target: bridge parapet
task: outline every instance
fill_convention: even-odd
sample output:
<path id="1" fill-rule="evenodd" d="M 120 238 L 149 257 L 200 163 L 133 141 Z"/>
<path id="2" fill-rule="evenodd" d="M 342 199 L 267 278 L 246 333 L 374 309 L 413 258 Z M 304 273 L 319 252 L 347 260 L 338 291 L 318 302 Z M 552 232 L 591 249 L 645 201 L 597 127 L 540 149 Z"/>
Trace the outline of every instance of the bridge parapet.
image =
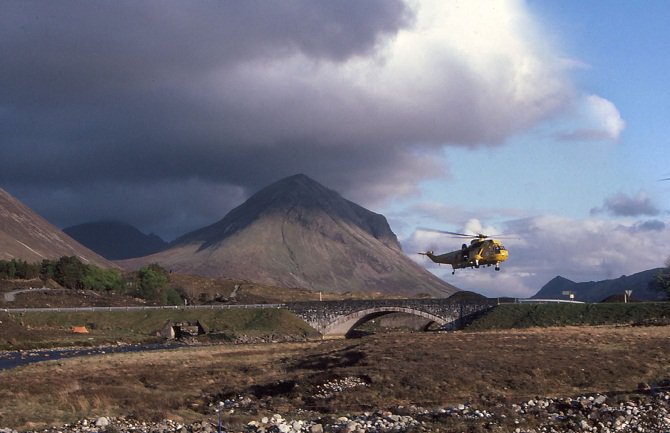
<path id="1" fill-rule="evenodd" d="M 467 320 L 480 313 L 493 307 L 494 302 L 462 302 L 450 300 L 446 298 L 438 298 L 436 299 L 389 299 L 297 302 L 285 304 L 287 308 L 307 322 L 324 336 L 342 336 L 359 324 L 385 314 L 396 312 L 403 312 L 423 317 L 436 323 L 445 329 L 460 329 Z"/>

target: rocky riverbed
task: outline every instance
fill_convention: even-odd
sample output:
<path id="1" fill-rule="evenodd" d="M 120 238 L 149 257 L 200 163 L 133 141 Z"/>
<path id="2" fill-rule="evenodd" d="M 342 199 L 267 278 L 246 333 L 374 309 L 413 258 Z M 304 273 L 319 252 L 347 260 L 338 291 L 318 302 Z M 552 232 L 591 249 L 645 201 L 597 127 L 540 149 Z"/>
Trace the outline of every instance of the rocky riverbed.
<path id="1" fill-rule="evenodd" d="M 0 426 L 17 430 L 74 433 L 106 432 L 173 433 L 214 432 L 221 414 L 222 431 L 251 433 L 262 432 L 308 433 L 371 432 L 604 432 L 670 432 L 669 410 L 670 376 L 670 327 L 598 327 L 518 330 L 495 332 L 369 336 L 361 339 L 301 343 L 206 346 L 182 350 L 101 355 L 39 363 L 0 372 Z"/>
<path id="2" fill-rule="evenodd" d="M 237 412 L 244 412 L 252 400 L 245 396 L 212 404 L 212 417 L 200 422 L 185 424 L 170 420 L 152 423 L 124 417 L 100 417 L 81 420 L 75 423 L 35 431 L 47 433 L 89 433 L 96 432 L 119 433 L 194 433 L 235 432 L 258 433 L 353 433 L 392 432 L 487 432 L 567 433 L 588 432 L 600 433 L 619 432 L 640 432 L 661 433 L 670 432 L 670 392 L 666 388 L 642 390 L 645 392 L 624 396 L 609 396 L 600 394 L 570 398 L 538 398 L 511 404 L 484 402 L 480 405 L 466 403 L 447 408 L 397 407 L 391 411 L 375 411 L 337 416 L 324 416 L 309 412 L 299 413 L 291 417 L 278 414 L 262 416 L 235 427 L 227 424 L 226 417 Z M 0 428 L 0 433 L 18 433 L 13 429 Z M 220 426 L 218 421 L 219 413 L 223 415 Z"/>

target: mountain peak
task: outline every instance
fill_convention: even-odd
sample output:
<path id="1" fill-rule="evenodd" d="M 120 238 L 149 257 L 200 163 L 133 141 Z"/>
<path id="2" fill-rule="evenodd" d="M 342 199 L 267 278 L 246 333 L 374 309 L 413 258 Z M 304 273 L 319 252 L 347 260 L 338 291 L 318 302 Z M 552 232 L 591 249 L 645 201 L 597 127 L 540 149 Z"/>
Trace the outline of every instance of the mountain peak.
<path id="1" fill-rule="evenodd" d="M 350 224 L 358 227 L 392 248 L 401 249 L 397 238 L 390 228 L 385 218 L 343 198 L 339 193 L 324 186 L 304 174 L 297 174 L 282 179 L 264 188 L 253 195 L 245 202 L 228 213 L 222 220 L 209 226 L 178 238 L 173 244 L 203 242 L 202 248 L 208 248 L 243 230 L 263 218 L 279 218 L 283 220 L 296 220 L 307 225 L 314 224 L 316 215 L 326 216 L 331 220 L 340 224 Z"/>
<path id="2" fill-rule="evenodd" d="M 313 179 L 306 175 L 302 173 L 297 173 L 299 174 L 292 175 L 284 178 L 277 181 L 271 185 L 282 184 L 293 184 L 307 186 L 313 186 L 324 187 Z"/>
<path id="3" fill-rule="evenodd" d="M 441 296 L 452 294 L 457 289 L 426 271 L 403 254 L 397 239 L 384 216 L 370 211 L 342 197 L 339 193 L 324 186 L 304 174 L 298 174 L 280 180 L 260 190 L 218 222 L 180 237 L 165 251 L 126 263 L 130 267 L 137 267 L 147 263 L 158 263 L 178 272 L 239 279 L 283 287 L 298 287 L 327 291 L 373 291 L 400 294 L 426 293 Z"/>
<path id="4" fill-rule="evenodd" d="M 574 284 L 575 282 L 559 275 L 550 280 L 550 283 L 559 284 Z"/>
<path id="5" fill-rule="evenodd" d="M 282 179 L 264 188 L 255 194 L 248 200 L 249 202 L 259 200 L 263 201 L 265 205 L 273 204 L 281 207 L 298 205 L 307 206 L 314 206 L 323 205 L 334 200 L 342 199 L 342 197 L 336 192 L 327 188 L 311 178 L 303 174 L 296 174 Z"/>

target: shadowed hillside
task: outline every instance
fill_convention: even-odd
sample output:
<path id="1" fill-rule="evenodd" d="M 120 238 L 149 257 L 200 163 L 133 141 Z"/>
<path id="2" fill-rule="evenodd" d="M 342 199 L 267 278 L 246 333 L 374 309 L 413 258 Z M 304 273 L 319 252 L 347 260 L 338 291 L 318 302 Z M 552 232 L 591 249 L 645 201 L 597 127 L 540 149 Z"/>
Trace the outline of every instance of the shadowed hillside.
<path id="1" fill-rule="evenodd" d="M 30 263 L 40 262 L 44 259 L 57 259 L 62 256 L 78 256 L 83 262 L 107 268 L 117 266 L 82 245 L 51 224 L 4 190 L 0 188 L 0 259 L 5 260 L 15 259 L 26 261 Z"/>
<path id="2" fill-rule="evenodd" d="M 82 244 L 106 258 L 110 260 L 119 260 L 149 255 L 165 249 L 168 245 L 164 240 L 154 234 L 146 235 L 131 225 L 119 222 L 101 221 L 72 226 L 62 230 Z"/>

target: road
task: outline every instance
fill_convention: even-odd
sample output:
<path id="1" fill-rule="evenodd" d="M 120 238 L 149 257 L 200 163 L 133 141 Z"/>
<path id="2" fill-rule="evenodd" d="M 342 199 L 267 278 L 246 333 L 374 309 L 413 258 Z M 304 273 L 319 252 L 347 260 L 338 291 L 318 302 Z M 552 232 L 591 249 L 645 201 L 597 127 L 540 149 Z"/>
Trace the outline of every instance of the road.
<path id="1" fill-rule="evenodd" d="M 36 312 L 95 312 L 118 311 L 164 310 L 174 310 L 207 309 L 211 310 L 218 309 L 269 309 L 286 308 L 286 304 L 235 304 L 233 305 L 202 305 L 180 306 L 133 306 L 111 307 L 66 307 L 44 308 L 0 308 L 0 312 L 11 313 Z"/>
<path id="2" fill-rule="evenodd" d="M 45 287 L 39 288 L 31 288 L 33 287 L 26 289 L 20 289 L 5 293 L 4 294 L 4 301 L 7 302 L 14 302 L 17 294 L 29 292 L 46 291 L 57 290 L 59 289 L 53 289 Z"/>

